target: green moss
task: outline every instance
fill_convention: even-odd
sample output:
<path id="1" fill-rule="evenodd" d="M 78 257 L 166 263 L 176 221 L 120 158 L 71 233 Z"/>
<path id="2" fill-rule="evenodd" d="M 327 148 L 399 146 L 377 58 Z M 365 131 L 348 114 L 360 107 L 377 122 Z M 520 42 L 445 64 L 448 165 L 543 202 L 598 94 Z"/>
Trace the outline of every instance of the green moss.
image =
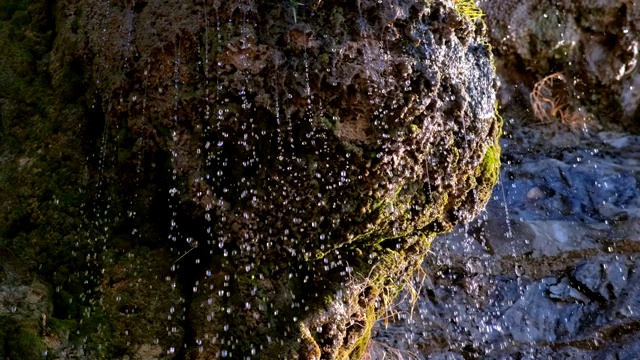
<path id="1" fill-rule="evenodd" d="M 30 2 L 29 0 L 4 0 L 0 2 L 0 21 L 5 21 L 11 19 L 15 13 L 19 11 L 23 11 L 27 9 Z"/>
<path id="2" fill-rule="evenodd" d="M 501 164 L 500 160 L 501 150 L 499 143 L 499 139 L 502 133 L 503 120 L 498 111 L 498 103 L 497 99 L 494 105 L 495 117 L 495 125 L 492 135 L 494 139 L 493 143 L 488 147 L 483 158 L 482 162 L 476 171 L 476 176 L 478 180 L 478 184 L 483 184 L 492 189 L 499 179 L 499 173 Z"/>
<path id="3" fill-rule="evenodd" d="M 474 0 L 454 0 L 454 5 L 457 12 L 472 22 L 474 22 L 479 19 L 483 17 L 484 15 L 481 9 L 476 5 Z"/>
<path id="4" fill-rule="evenodd" d="M 7 359 L 41 360 L 47 349 L 45 344 L 40 335 L 41 331 L 40 324 L 36 319 L 26 319 L 20 320 L 6 317 L 0 319 L 0 329 L 5 329 L 0 331 L 0 340 L 4 340 L 4 350 L 0 350 L 0 355 L 5 355 Z"/>
<path id="5" fill-rule="evenodd" d="M 332 132 L 335 131 L 335 121 L 332 121 L 325 117 L 320 116 L 320 117 L 317 118 L 317 121 L 328 130 Z"/>
<path id="6" fill-rule="evenodd" d="M 500 159 L 501 153 L 501 149 L 499 143 L 499 139 L 502 134 L 503 120 L 498 111 L 499 106 L 497 100 L 494 102 L 495 119 L 495 123 L 492 134 L 488 135 L 494 139 L 493 143 L 488 146 L 482 161 L 476 170 L 475 174 L 478 191 L 478 196 L 486 203 L 491 195 L 494 186 L 499 180 L 501 163 Z"/>
<path id="7" fill-rule="evenodd" d="M 322 354 L 321 353 L 320 347 L 317 340 L 311 335 L 311 331 L 302 323 L 298 323 L 300 335 L 301 334 L 300 338 L 302 341 L 302 347 L 307 349 L 307 353 L 310 353 L 309 357 L 311 358 L 320 359 Z"/>
<path id="8" fill-rule="evenodd" d="M 4 204 L 0 214 L 0 244 L 13 252 L 29 274 L 35 274 L 58 290 L 53 295 L 54 313 L 50 315 L 46 330 L 63 337 L 75 335 L 76 323 L 52 318 L 83 318 L 84 311 L 89 308 L 86 301 L 87 289 L 94 288 L 95 283 L 85 283 L 91 274 L 86 272 L 89 266 L 84 256 L 75 255 L 92 253 L 87 245 L 84 217 L 79 213 L 85 199 L 79 190 L 86 187 L 86 160 L 88 154 L 83 151 L 83 126 L 85 107 L 82 103 L 84 75 L 70 63 L 52 64 L 51 51 L 55 34 L 49 6 L 45 0 L 20 1 L 4 2 L 0 7 L 0 84 L 0 98 L 9 99 L 8 106 L 0 106 L 0 157 L 4 158 L 0 166 L 0 202 Z M 44 335 L 40 319 L 13 320 L 0 324 L 0 328 L 11 329 L 4 335 L 0 334 L 0 343 L 5 345 L 5 352 L 0 358 L 23 359 L 42 359 L 46 346 L 41 340 Z M 19 6 L 11 9 L 10 22 L 1 13 L 7 11 L 7 4 Z M 59 82 L 56 87 L 51 84 L 54 80 Z"/>
<path id="9" fill-rule="evenodd" d="M 347 300 L 353 309 L 360 308 L 363 312 L 357 326 L 361 326 L 362 331 L 357 333 L 351 343 L 346 339 L 345 348 L 338 354 L 337 359 L 362 359 L 371 337 L 371 330 L 378 320 L 387 316 L 387 310 L 400 292 L 408 284 L 414 269 L 422 264 L 422 260 L 430 245 L 429 237 L 424 234 L 419 234 L 409 239 L 408 243 L 412 244 L 409 249 L 397 251 L 378 247 L 376 251 L 368 251 L 376 254 L 376 264 L 372 266 L 366 261 L 355 262 L 354 277 L 364 277 L 363 281 L 357 281 L 364 284 L 361 291 L 354 294 Z"/>
<path id="10" fill-rule="evenodd" d="M 323 53 L 318 56 L 318 60 L 321 66 L 325 68 L 329 67 L 330 65 L 331 58 L 331 54 L 327 53 Z"/>
<path id="11" fill-rule="evenodd" d="M 70 333 L 76 328 L 77 324 L 75 320 L 66 320 L 54 318 L 49 318 L 48 322 L 48 326 L 50 330 L 67 339 Z"/>
<path id="12" fill-rule="evenodd" d="M 359 146 L 352 144 L 348 142 L 345 141 L 341 143 L 343 147 L 347 153 L 350 153 L 358 155 L 359 157 L 363 157 L 363 148 Z"/>
<path id="13" fill-rule="evenodd" d="M 496 118 L 495 117 L 497 129 L 496 127 L 496 129 L 498 138 L 502 135 L 502 129 L 504 122 L 503 118 L 502 117 L 499 112 L 499 104 L 497 98 L 494 103 L 494 110 Z M 495 64 L 493 56 L 491 62 L 495 73 Z"/>
<path id="14" fill-rule="evenodd" d="M 369 306 L 367 309 L 365 321 L 365 329 L 363 335 L 358 339 L 353 347 L 348 354 L 348 359 L 353 360 L 358 360 L 362 359 L 366 350 L 368 345 L 371 338 L 371 332 L 373 327 L 378 319 L 378 315 L 375 309 L 375 306 Z"/>
<path id="15" fill-rule="evenodd" d="M 16 11 L 13 16 L 11 20 L 11 25 L 17 28 L 19 28 L 23 27 L 31 22 L 31 20 L 27 12 L 28 11 Z"/>
<path id="16" fill-rule="evenodd" d="M 476 171 L 476 179 L 480 192 L 479 196 L 484 199 L 488 199 L 492 191 L 494 185 L 498 182 L 500 167 L 500 155 L 501 151 L 500 146 L 496 143 L 489 146 L 483 158 L 482 162 Z"/>
<path id="17" fill-rule="evenodd" d="M 501 150 L 499 144 L 493 144 L 488 147 L 482 162 L 477 172 L 481 174 L 486 178 L 490 180 L 485 183 L 496 183 L 500 167 L 500 158 Z"/>

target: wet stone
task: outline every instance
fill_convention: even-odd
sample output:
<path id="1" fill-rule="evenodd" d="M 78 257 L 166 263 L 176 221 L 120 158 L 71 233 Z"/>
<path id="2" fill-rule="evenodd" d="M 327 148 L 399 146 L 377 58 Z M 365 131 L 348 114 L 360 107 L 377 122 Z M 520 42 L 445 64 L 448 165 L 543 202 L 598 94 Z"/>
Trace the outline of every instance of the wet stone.
<path id="1" fill-rule="evenodd" d="M 36 338 L 55 333 L 47 348 L 55 359 L 83 353 L 84 358 L 269 359 L 355 359 L 365 356 L 373 324 L 386 316 L 400 287 L 411 281 L 434 237 L 475 216 L 485 207 L 499 174 L 501 121 L 496 113 L 495 74 L 484 27 L 452 0 L 422 1 L 168 1 L 72 0 L 54 3 L 33 0 L 0 11 L 0 50 L 0 115 L 1 121 L 0 159 L 0 252 L 15 253 L 35 282 L 42 280 L 54 295 L 40 306 L 54 308 L 40 332 L 32 333 L 33 325 L 12 324 Z M 36 303 L 19 285 L 7 302 Z M 484 292 L 479 281 L 466 281 L 462 292 Z M 23 307 L 0 304 L 2 311 L 21 313 Z M 483 267 L 469 263 L 471 271 L 485 274 Z M 460 282 L 455 270 L 445 276 Z"/>
<path id="2" fill-rule="evenodd" d="M 640 264 L 637 259 L 640 237 L 636 180 L 640 153 L 636 135 L 617 133 L 629 146 L 622 151 L 612 146 L 616 139 L 612 134 L 581 133 L 579 142 L 559 152 L 541 137 L 532 134 L 548 131 L 561 139 L 564 130 L 568 139 L 577 137 L 572 130 L 531 128 L 519 125 L 510 138 L 503 139 L 504 156 L 511 161 L 503 166 L 500 184 L 496 187 L 486 212 L 475 221 L 435 240 L 424 267 L 427 277 L 415 306 L 399 305 L 400 311 L 419 313 L 421 317 L 409 325 L 401 321 L 390 325 L 389 329 L 377 328 L 378 337 L 405 331 L 429 334 L 413 343 L 402 342 L 391 335 L 390 340 L 400 343 L 394 347 L 413 351 L 425 360 L 434 356 L 475 356 L 486 359 L 560 357 L 570 359 L 597 358 L 613 358 L 635 347 L 640 294 L 638 287 Z M 526 194 L 536 186 L 545 196 L 532 198 Z M 604 202 L 610 211 L 598 210 L 597 202 Z M 622 218 L 617 211 L 627 214 Z"/>

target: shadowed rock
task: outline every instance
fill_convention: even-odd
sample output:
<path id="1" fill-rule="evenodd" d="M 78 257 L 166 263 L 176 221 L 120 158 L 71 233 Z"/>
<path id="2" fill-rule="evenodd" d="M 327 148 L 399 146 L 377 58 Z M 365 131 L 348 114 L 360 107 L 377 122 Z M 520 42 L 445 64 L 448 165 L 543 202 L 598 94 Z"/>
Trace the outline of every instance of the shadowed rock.
<path id="1" fill-rule="evenodd" d="M 483 27 L 477 27 L 449 1 L 62 1 L 44 11 L 56 31 L 39 64 L 51 78 L 42 91 L 57 99 L 44 107 L 40 116 L 48 122 L 46 106 L 58 109 L 72 103 L 78 106 L 73 129 L 48 129 L 40 137 L 57 132 L 73 145 L 73 159 L 59 158 L 62 169 L 69 172 L 69 187 L 78 194 L 73 200 L 64 197 L 66 189 L 54 194 L 75 215 L 69 215 L 69 226 L 52 226 L 47 220 L 34 215 L 39 230 L 57 233 L 73 228 L 74 236 L 47 243 L 46 252 L 74 252 L 66 273 L 73 274 L 71 280 L 50 277 L 64 264 L 54 259 L 46 266 L 45 278 L 70 297 L 81 308 L 72 311 L 63 302 L 53 311 L 61 316 L 81 322 L 73 328 L 82 339 L 81 352 L 91 357 L 323 359 L 361 358 L 373 324 L 421 261 L 434 234 L 449 231 L 456 223 L 471 219 L 485 204 L 497 177 L 500 149 L 497 140 L 501 126 L 493 107 L 495 105 L 491 56 L 483 41 Z M 40 146 L 27 152 L 25 161 L 6 146 L 3 169 L 43 156 Z M 76 82 L 63 98 L 55 96 L 71 76 Z M 10 241 L 14 233 L 2 233 L 3 239 L 14 252 L 22 243 Z M 4 220 L 19 232 L 21 218 Z M 20 241 L 38 241 L 33 231 Z M 2 135 L 17 137 L 17 129 Z M 56 119 L 66 121 L 59 110 Z"/>

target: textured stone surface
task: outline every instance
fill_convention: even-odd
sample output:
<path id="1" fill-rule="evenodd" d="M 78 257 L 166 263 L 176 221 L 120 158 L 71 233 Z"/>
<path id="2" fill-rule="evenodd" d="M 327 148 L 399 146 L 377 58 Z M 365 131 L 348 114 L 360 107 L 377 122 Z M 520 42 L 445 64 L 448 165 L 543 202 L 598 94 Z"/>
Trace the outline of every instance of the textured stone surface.
<path id="1" fill-rule="evenodd" d="M 376 329 L 375 340 L 418 354 L 420 358 L 468 358 L 499 359 L 516 357 L 530 359 L 557 357 L 572 359 L 595 358 L 633 358 L 639 332 L 640 232 L 637 226 L 640 194 L 636 183 L 639 172 L 640 156 L 639 136 L 622 133 L 605 132 L 590 134 L 576 133 L 560 126 L 527 128 L 518 126 L 511 138 L 503 139 L 505 163 L 501 175 L 502 183 L 498 185 L 484 215 L 474 222 L 434 241 L 433 252 L 424 265 L 427 276 L 410 320 L 410 306 L 401 304 L 399 311 L 406 320 Z M 540 189 L 535 197 L 530 196 L 534 188 Z"/>
<path id="2" fill-rule="evenodd" d="M 432 237 L 475 215 L 484 206 L 498 175 L 500 121 L 496 118 L 491 57 L 478 28 L 449 1 L 312 1 L 305 4 L 283 1 L 111 1 L 81 0 L 50 2 L 24 0 L 2 7 L 0 76 L 7 85 L 0 90 L 2 129 L 0 181 L 0 244 L 52 289 L 52 322 L 42 331 L 60 340 L 43 345 L 53 356 L 96 358 L 218 358 L 309 359 L 358 358 L 363 354 L 373 324 L 426 253 Z M 8 352 L 16 349 L 9 334 Z"/>
<path id="3" fill-rule="evenodd" d="M 398 307 L 399 322 L 388 327 L 376 327 L 372 351 L 392 359 L 396 354 L 432 359 L 539 359 L 543 358 L 582 359 L 637 358 L 639 336 L 637 296 L 638 278 L 640 195 L 638 188 L 640 156 L 639 137 L 632 133 L 637 127 L 638 70 L 637 65 L 638 3 L 623 1 L 507 1 L 477 1 L 485 12 L 500 81 L 499 97 L 510 135 L 502 142 L 504 168 L 487 211 L 479 220 L 459 229 L 453 234 L 436 239 L 432 247 L 433 254 L 424 265 L 426 277 L 417 279 L 415 289 L 423 288 L 413 310 L 406 304 Z M 550 116 L 539 126 L 530 102 L 530 95 L 536 83 L 548 75 L 560 72 L 550 94 L 571 100 L 566 109 L 583 116 L 575 117 Z M 605 129 L 594 127 L 589 117 Z"/>

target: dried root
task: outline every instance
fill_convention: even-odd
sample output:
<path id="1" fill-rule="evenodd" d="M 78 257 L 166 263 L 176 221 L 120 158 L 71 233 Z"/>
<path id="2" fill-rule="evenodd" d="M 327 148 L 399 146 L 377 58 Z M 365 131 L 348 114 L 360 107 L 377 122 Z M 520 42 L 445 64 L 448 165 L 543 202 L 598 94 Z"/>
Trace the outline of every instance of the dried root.
<path id="1" fill-rule="evenodd" d="M 580 108 L 576 109 L 577 102 L 573 94 L 572 87 L 567 81 L 566 77 L 561 73 L 557 72 L 549 75 L 540 80 L 535 84 L 530 96 L 530 100 L 534 115 L 538 119 L 540 123 L 545 124 L 557 121 L 567 125 L 573 125 L 586 122 L 591 116 Z"/>

